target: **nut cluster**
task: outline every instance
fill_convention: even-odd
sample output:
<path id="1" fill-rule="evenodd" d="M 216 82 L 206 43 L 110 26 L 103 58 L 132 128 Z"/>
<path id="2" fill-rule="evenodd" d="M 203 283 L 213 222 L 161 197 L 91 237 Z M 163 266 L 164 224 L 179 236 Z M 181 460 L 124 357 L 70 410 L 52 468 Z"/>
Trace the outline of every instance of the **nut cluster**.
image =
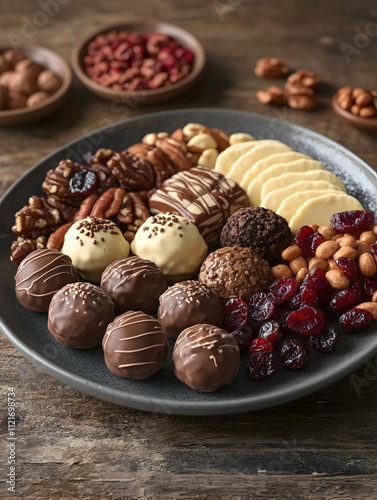
<path id="1" fill-rule="evenodd" d="M 317 97 L 313 88 L 317 87 L 320 82 L 320 78 L 315 72 L 306 70 L 300 70 L 291 74 L 286 81 L 284 88 L 274 85 L 265 90 L 261 90 L 257 91 L 257 99 L 264 104 L 274 104 L 287 105 L 293 109 L 306 110 L 314 110 L 317 106 Z M 257 62 L 255 73 L 257 76 L 273 78 L 280 78 L 286 76 L 288 69 L 287 65 L 281 60 L 274 58 L 263 58 Z"/>
<path id="2" fill-rule="evenodd" d="M 171 36 L 161 33 L 155 33 L 144 35 L 136 31 L 131 33 L 111 31 L 111 32 L 98 35 L 88 46 L 88 52 L 84 59 L 86 73 L 95 83 L 117 90 L 123 90 L 132 91 L 142 89 L 155 89 L 176 83 L 191 72 L 194 59 L 194 55 L 192 51 L 182 46 Z"/>
<path id="3" fill-rule="evenodd" d="M 346 86 L 339 89 L 336 95 L 337 102 L 341 108 L 357 116 L 364 118 L 375 118 L 377 115 L 377 90 L 368 91 L 362 88 L 357 87 L 353 88 L 349 86 Z"/>
<path id="4" fill-rule="evenodd" d="M 192 162 L 192 166 L 199 165 L 214 169 L 216 161 L 218 155 L 230 145 L 230 138 L 229 134 L 222 130 L 208 127 L 197 123 L 189 123 L 182 129 L 178 129 L 169 137 L 163 132 L 158 134 L 154 133 L 148 134 L 143 138 L 142 142 L 146 144 L 160 147 L 167 154 L 177 146 L 176 141 L 181 148 L 184 143 L 183 149 L 186 157 Z M 182 171 L 188 168 L 181 168 Z"/>
<path id="5" fill-rule="evenodd" d="M 61 80 L 56 74 L 49 70 L 44 68 L 38 63 L 25 57 L 21 51 L 9 50 L 0 55 L 0 110 L 13 109 L 17 109 L 37 106 L 58 90 L 61 85 Z"/>
<path id="6" fill-rule="evenodd" d="M 322 269 L 326 273 L 326 277 L 331 286 L 337 290 L 345 290 L 350 284 L 350 280 L 343 271 L 337 264 L 337 260 L 342 257 L 349 259 L 355 263 L 355 279 L 370 278 L 374 277 L 377 271 L 377 257 L 372 250 L 370 246 L 377 242 L 377 225 L 372 226 L 370 230 L 353 233 L 337 233 L 335 229 L 330 225 L 316 226 L 318 225 L 310 225 L 311 228 L 321 234 L 325 241 L 318 246 L 313 257 L 304 257 L 300 248 L 295 244 L 288 246 L 281 254 L 282 259 L 288 262 L 288 264 L 280 264 L 271 268 L 271 274 L 274 279 L 285 277 L 294 277 L 300 284 L 309 272 L 316 267 Z M 377 293 L 373 294 L 372 301 L 377 303 Z"/>
<path id="7" fill-rule="evenodd" d="M 11 245 L 12 259 L 17 266 L 33 249 L 44 247 L 58 249 L 62 247 L 65 234 L 74 222 L 92 216 L 113 220 L 121 230 L 127 240 L 131 243 L 137 230 L 150 215 L 148 207 L 148 198 L 152 192 L 160 187 L 165 180 L 179 171 L 186 170 L 198 164 L 213 167 L 218 154 L 229 145 L 229 135 L 222 130 L 209 128 L 199 124 L 190 123 L 182 129 L 178 129 L 170 135 L 165 132 L 147 134 L 141 143 L 136 144 L 119 153 L 103 148 L 85 158 L 90 167 L 67 160 L 62 160 L 56 168 L 48 171 L 42 186 L 47 198 L 32 196 L 27 204 L 15 214 L 15 224 L 12 229 L 19 238 Z M 89 186 L 89 193 L 86 184 L 80 192 L 72 191 L 70 186 L 76 175 L 85 177 L 87 171 L 96 175 L 97 181 Z"/>

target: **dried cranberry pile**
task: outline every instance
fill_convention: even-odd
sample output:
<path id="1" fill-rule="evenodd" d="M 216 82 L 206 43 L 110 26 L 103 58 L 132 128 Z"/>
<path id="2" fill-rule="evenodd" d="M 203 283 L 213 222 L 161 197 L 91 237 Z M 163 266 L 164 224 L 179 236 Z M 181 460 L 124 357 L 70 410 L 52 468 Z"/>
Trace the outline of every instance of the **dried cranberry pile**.
<path id="1" fill-rule="evenodd" d="M 117 90 L 124 90 L 131 91 L 145 89 L 154 89 L 176 83 L 191 72 L 194 59 L 194 55 L 192 51 L 182 46 L 171 36 L 161 33 L 154 33 L 147 35 L 136 32 L 128 33 L 124 31 L 118 32 L 113 31 L 98 35 L 88 46 L 88 53 L 84 58 L 85 69 L 88 76 L 98 84 Z"/>
<path id="2" fill-rule="evenodd" d="M 309 361 L 311 348 L 320 353 L 328 352 L 334 349 L 339 338 L 340 333 L 333 320 L 339 317 L 339 324 L 346 333 L 356 333 L 372 323 L 375 316 L 367 307 L 376 305 L 374 301 L 361 304 L 363 294 L 370 299 L 377 290 L 377 276 L 366 277 L 358 273 L 358 265 L 354 260 L 344 257 L 336 259 L 336 263 L 349 280 L 347 289 L 339 289 L 331 285 L 323 269 L 315 267 L 305 275 L 301 283 L 292 277 L 284 277 L 273 281 L 268 290 L 253 295 L 247 304 L 242 298 L 234 298 L 228 301 L 224 308 L 224 327 L 233 334 L 241 350 L 249 350 L 250 358 L 246 371 L 253 380 L 269 377 L 277 371 L 279 359 L 285 368 L 296 369 L 306 366 Z M 351 233 L 366 231 L 373 223 L 373 213 L 366 211 L 353 211 L 336 214 L 331 218 L 331 225 L 338 233 Z M 316 249 L 324 240 L 321 235 L 308 226 L 304 226 L 297 233 L 295 241 L 307 259 L 315 255 Z M 371 246 L 371 255 L 376 254 L 377 244 Z"/>

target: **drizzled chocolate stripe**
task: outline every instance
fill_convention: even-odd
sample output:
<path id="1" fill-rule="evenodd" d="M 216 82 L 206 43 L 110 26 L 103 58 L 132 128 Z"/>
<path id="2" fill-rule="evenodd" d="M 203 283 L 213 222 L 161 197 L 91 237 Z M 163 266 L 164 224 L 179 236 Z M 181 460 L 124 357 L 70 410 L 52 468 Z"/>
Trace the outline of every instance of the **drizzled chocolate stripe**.
<path id="1" fill-rule="evenodd" d="M 154 318 L 142 312 L 129 311 L 116 318 L 108 327 L 103 342 L 103 346 L 106 364 L 111 371 L 117 375 L 124 377 L 136 379 L 142 379 L 151 375 L 160 369 L 166 358 L 168 352 L 166 339 L 163 333 L 160 323 Z"/>
<path id="2" fill-rule="evenodd" d="M 233 336 L 224 330 L 209 324 L 199 324 L 186 329 L 180 334 L 175 345 L 172 357 L 173 367 L 175 373 L 179 379 L 193 389 L 205 392 L 211 391 L 228 384 L 233 380 L 237 373 L 239 365 L 239 348 Z"/>
<path id="3" fill-rule="evenodd" d="M 240 208 L 248 206 L 248 199 L 244 190 L 234 181 L 213 170 L 199 166 L 176 174 L 164 182 L 161 188 L 152 195 L 149 201 L 149 207 L 152 214 L 163 212 L 175 212 L 186 217 L 196 225 L 208 245 L 215 245 L 218 241 L 220 232 L 228 217 Z"/>
<path id="4" fill-rule="evenodd" d="M 15 276 L 15 287 L 16 295 L 21 304 L 28 309 L 41 312 L 47 312 L 51 299 L 55 293 L 67 284 L 79 281 L 79 277 L 69 257 L 56 250 L 48 249 L 38 249 L 29 254 L 21 263 Z"/>

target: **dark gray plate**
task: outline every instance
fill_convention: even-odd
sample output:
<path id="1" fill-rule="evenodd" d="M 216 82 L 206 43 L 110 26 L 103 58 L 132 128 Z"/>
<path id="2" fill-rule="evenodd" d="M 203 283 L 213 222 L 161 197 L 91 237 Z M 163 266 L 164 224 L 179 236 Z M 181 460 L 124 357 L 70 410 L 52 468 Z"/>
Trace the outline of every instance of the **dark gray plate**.
<path id="1" fill-rule="evenodd" d="M 0 295 L 0 315 L 2 328 L 7 337 L 22 354 L 43 370 L 59 380 L 92 396 L 125 406 L 150 411 L 177 414 L 203 415 L 232 413 L 260 409 L 286 402 L 316 391 L 349 374 L 377 352 L 377 338 L 374 326 L 355 336 L 343 333 L 334 352 L 322 355 L 311 350 L 311 362 L 304 370 L 293 372 L 280 367 L 276 376 L 262 381 L 251 381 L 246 374 L 247 355 L 242 355 L 239 373 L 232 384 L 213 393 L 199 393 L 188 388 L 175 377 L 168 359 L 161 371 L 145 381 L 136 381 L 118 378 L 107 370 L 100 347 L 87 350 L 72 350 L 59 345 L 47 330 L 46 315 L 27 311 L 20 306 L 14 294 L 14 279 L 15 269 L 9 259 L 11 242 L 14 238 L 10 229 L 14 221 L 14 213 L 24 205 L 31 194 L 42 194 L 41 185 L 47 170 L 57 165 L 60 159 L 68 158 L 80 162 L 84 153 L 103 147 L 119 150 L 139 141 L 148 132 L 166 131 L 171 132 L 189 122 L 197 122 L 234 132 L 247 132 L 259 139 L 271 138 L 281 140 L 296 150 L 309 155 L 322 162 L 345 182 L 349 192 L 359 198 L 365 207 L 377 213 L 376 200 L 377 175 L 368 165 L 345 148 L 321 135 L 293 124 L 261 115 L 230 110 L 194 109 L 156 113 L 129 120 L 90 134 L 61 148 L 37 164 L 15 183 L 0 202 L 0 273 L 2 280 Z"/>

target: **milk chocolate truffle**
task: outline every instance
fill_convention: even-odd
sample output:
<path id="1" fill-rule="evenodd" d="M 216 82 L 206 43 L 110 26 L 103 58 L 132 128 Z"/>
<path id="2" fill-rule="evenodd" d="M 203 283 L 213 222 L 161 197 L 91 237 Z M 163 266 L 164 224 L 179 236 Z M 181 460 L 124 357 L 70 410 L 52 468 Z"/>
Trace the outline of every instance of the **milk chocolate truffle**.
<path id="1" fill-rule="evenodd" d="M 48 317 L 48 328 L 51 333 L 60 344 L 72 348 L 89 348 L 100 344 L 104 335 L 106 328 L 113 318 L 114 304 L 108 295 L 100 288 L 90 283 L 83 282 L 66 285 L 54 295 L 49 308 Z"/>
<path id="2" fill-rule="evenodd" d="M 218 244 L 222 227 L 229 216 L 240 208 L 248 206 L 248 198 L 244 190 L 234 181 L 211 169 L 202 166 L 198 166 L 188 170 L 177 173 L 164 182 L 161 188 L 151 195 L 149 202 L 149 207 L 152 214 L 163 212 L 174 212 L 186 217 L 196 225 L 208 246 Z"/>
<path id="3" fill-rule="evenodd" d="M 291 244 L 292 235 L 287 220 L 269 209 L 254 206 L 254 207 L 242 208 L 236 212 L 228 219 L 221 232 L 221 246 L 232 246 L 239 245 L 243 247 L 249 247 L 257 253 L 264 259 L 270 262 L 280 257 L 282 251 Z"/>
<path id="4" fill-rule="evenodd" d="M 75 222 L 66 233 L 63 246 L 61 252 L 70 256 L 74 265 L 82 277 L 87 280 L 99 283 L 101 279 L 101 274 L 109 264 L 117 260 L 128 256 L 130 251 L 129 244 L 125 239 L 119 229 L 112 221 L 100 218 L 92 217 Z"/>
<path id="5" fill-rule="evenodd" d="M 156 312 L 158 308 L 160 295 L 164 293 L 168 286 L 166 279 L 161 271 L 154 262 L 136 257 L 130 257 L 118 260 L 109 265 L 102 274 L 101 281 L 101 287 L 107 292 L 114 302 L 116 311 L 123 312 L 130 310 L 139 310 L 149 314 Z"/>
<path id="6" fill-rule="evenodd" d="M 204 259 L 207 252 L 207 246 L 195 225 L 185 217 L 169 213 L 165 213 L 152 216 L 143 223 L 136 233 L 131 245 L 132 252 L 139 257 L 153 261 L 162 271 L 169 283 L 173 283 L 192 277 L 199 268 Z"/>
<path id="7" fill-rule="evenodd" d="M 191 280 L 178 283 L 169 288 L 160 298 L 160 305 L 158 311 L 158 318 L 163 327 L 166 336 L 176 339 L 183 330 L 193 325 L 205 323 L 221 326 L 223 315 L 223 309 L 219 295 L 204 284 Z"/>
<path id="8" fill-rule="evenodd" d="M 103 347 L 106 365 L 112 373 L 121 377 L 133 379 L 144 379 L 156 373 L 163 365 L 168 353 L 168 344 L 161 325 L 156 319 L 140 311 L 129 311 L 117 317 L 108 327 L 103 342 Z"/>
<path id="9" fill-rule="evenodd" d="M 239 348 L 234 336 L 222 329 L 212 325 L 206 324 L 199 324 L 186 329 L 179 335 L 174 348 L 172 356 L 172 361 L 173 369 L 177 377 L 184 383 L 195 390 L 205 392 L 210 392 L 227 385 L 231 383 L 237 374 L 239 367 Z"/>
<path id="10" fill-rule="evenodd" d="M 246 301 L 249 301 L 252 295 L 258 292 L 265 290 L 269 285 L 269 275 L 270 269 L 269 264 L 250 248 L 237 246 L 220 248 L 208 255 L 201 267 L 198 280 L 211 288 L 220 296 L 224 303 L 231 298 L 241 298 Z"/>
<path id="11" fill-rule="evenodd" d="M 30 253 L 21 263 L 18 268 L 15 278 L 15 289 L 17 298 L 24 307 L 30 310 L 40 312 L 47 312 L 52 298 L 56 292 L 66 284 L 79 281 L 79 277 L 77 272 L 72 263 L 71 259 L 57 250 L 49 249 L 37 249 Z"/>

